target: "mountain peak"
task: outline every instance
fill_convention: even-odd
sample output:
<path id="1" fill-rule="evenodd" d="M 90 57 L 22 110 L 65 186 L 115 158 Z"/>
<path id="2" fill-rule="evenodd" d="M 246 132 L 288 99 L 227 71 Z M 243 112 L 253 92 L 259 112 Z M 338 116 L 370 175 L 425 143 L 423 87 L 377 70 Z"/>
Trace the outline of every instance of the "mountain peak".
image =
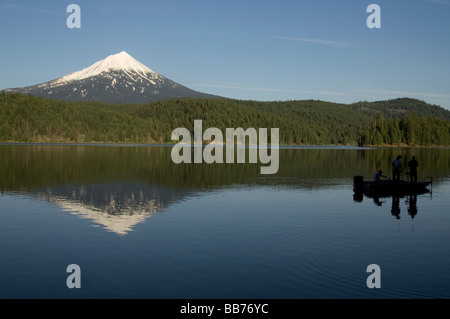
<path id="1" fill-rule="evenodd" d="M 132 57 L 127 52 L 123 51 L 116 54 L 110 55 L 86 68 L 66 75 L 60 78 L 46 82 L 26 87 L 19 88 L 7 89 L 9 91 L 38 96 L 42 96 L 70 101 L 96 101 L 112 103 L 143 103 L 170 98 L 187 97 L 205 98 L 218 97 L 195 91 L 177 83 L 152 70 Z"/>
<path id="2" fill-rule="evenodd" d="M 110 70 L 115 70 L 132 71 L 144 76 L 148 73 L 155 74 L 157 73 L 135 59 L 126 52 L 122 50 L 122 52 L 112 55 L 110 55 L 104 59 L 99 61 L 88 67 L 79 71 L 71 73 L 57 80 L 59 82 L 68 82 L 76 80 L 80 80 L 96 76 L 102 73 L 112 71 Z"/>
<path id="3" fill-rule="evenodd" d="M 111 69 L 127 70 L 131 70 L 140 73 L 156 73 L 150 69 L 146 66 L 135 59 L 126 52 L 122 50 L 122 52 L 109 56 L 103 60 L 98 62 L 103 62 L 102 64 Z"/>

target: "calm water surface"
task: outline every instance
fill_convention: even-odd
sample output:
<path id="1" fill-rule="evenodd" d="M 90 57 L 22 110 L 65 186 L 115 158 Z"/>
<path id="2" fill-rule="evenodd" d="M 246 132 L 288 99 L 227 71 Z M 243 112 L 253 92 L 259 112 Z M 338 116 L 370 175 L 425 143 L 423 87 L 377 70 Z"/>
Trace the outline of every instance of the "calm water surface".
<path id="1" fill-rule="evenodd" d="M 276 175 L 260 175 L 258 164 L 172 164 L 170 157 L 171 148 L 162 146 L 0 145 L 0 298 L 7 298 L 363 298 L 450 298 L 450 149 L 415 149 L 303 148 L 280 148 L 280 169 Z M 353 193 L 353 176 L 362 175 L 368 180 L 378 168 L 389 174 L 390 162 L 398 153 L 408 160 L 414 154 L 419 161 L 419 179 L 433 176 L 432 192 L 415 196 L 373 198 L 366 196 L 359 198 Z M 81 269 L 81 289 L 68 289 L 66 266 L 77 263 Z M 368 289 L 366 266 L 377 263 L 381 269 L 381 289 Z"/>

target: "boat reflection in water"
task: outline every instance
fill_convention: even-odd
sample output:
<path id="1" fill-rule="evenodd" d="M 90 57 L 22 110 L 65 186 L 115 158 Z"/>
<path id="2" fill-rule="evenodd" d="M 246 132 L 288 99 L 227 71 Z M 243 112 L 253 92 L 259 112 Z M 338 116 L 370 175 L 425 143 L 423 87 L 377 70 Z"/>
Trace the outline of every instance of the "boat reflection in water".
<path id="1" fill-rule="evenodd" d="M 362 176 L 354 176 L 354 193 L 353 198 L 355 202 L 363 202 L 364 196 L 372 199 L 375 205 L 381 206 L 388 201 L 386 199 L 391 198 L 391 213 L 396 219 L 400 219 L 400 198 L 406 198 L 405 202 L 408 206 L 408 214 L 412 219 L 418 214 L 417 199 L 418 195 L 433 194 L 427 187 L 432 185 L 432 180 L 414 183 L 400 180 L 401 181 L 377 181 L 379 182 L 364 181 Z"/>

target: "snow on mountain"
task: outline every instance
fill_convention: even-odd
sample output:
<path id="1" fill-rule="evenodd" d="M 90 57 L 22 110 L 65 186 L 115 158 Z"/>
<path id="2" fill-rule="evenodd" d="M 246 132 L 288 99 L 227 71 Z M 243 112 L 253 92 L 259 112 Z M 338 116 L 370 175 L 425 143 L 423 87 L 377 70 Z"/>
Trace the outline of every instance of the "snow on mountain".
<path id="1" fill-rule="evenodd" d="M 57 79 L 47 82 L 27 87 L 11 89 L 6 89 L 9 91 L 53 98 L 69 101 L 97 101 L 115 103 L 144 103 L 157 100 L 180 97 L 197 97 L 201 98 L 218 97 L 192 90 L 175 82 L 152 70 L 132 57 L 124 51 L 117 54 L 111 55 L 79 71 L 74 72 Z"/>
<path id="2" fill-rule="evenodd" d="M 147 78 L 146 73 L 154 74 L 158 74 L 152 70 L 133 58 L 129 54 L 124 51 L 117 54 L 109 56 L 103 60 L 99 61 L 88 67 L 82 70 L 75 72 L 69 74 L 57 80 L 55 80 L 55 84 L 85 79 L 91 77 L 113 70 L 132 71 L 145 78 Z"/>

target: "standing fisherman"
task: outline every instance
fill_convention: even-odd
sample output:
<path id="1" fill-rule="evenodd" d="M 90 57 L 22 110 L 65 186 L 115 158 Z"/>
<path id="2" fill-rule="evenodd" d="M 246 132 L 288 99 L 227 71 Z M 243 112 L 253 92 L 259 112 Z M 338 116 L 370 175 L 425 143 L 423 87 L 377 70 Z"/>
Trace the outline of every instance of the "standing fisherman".
<path id="1" fill-rule="evenodd" d="M 396 181 L 400 180 L 400 170 L 402 165 L 401 160 L 401 155 L 398 155 L 392 162 L 393 176 L 393 180 Z"/>
<path id="2" fill-rule="evenodd" d="M 410 181 L 416 183 L 417 181 L 417 167 L 419 166 L 418 162 L 415 158 L 415 156 L 412 156 L 412 160 L 409 161 L 408 166 L 410 169 L 410 173 L 409 171 L 410 177 Z"/>

